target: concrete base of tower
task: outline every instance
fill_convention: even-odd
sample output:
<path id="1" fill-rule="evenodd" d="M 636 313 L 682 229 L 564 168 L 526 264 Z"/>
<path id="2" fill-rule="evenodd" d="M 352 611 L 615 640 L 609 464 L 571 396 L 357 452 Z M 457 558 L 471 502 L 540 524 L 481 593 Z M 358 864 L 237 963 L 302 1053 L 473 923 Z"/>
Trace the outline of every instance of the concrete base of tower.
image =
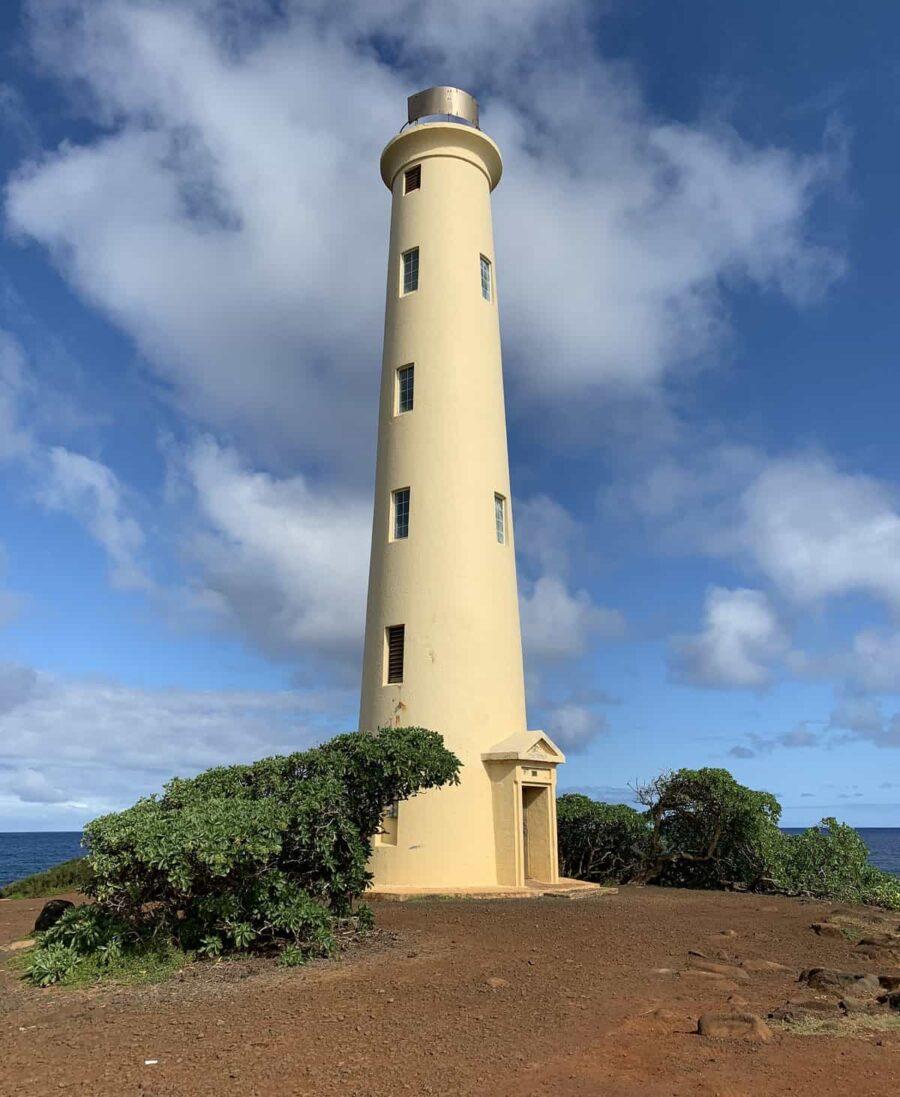
<path id="1" fill-rule="evenodd" d="M 399 902 L 414 900 L 435 899 L 486 900 L 509 899 L 558 898 L 571 900 L 617 894 L 618 888 L 562 877 L 554 884 L 531 881 L 525 886 L 463 887 L 433 888 L 396 885 L 375 885 L 365 893 L 365 898 Z"/>

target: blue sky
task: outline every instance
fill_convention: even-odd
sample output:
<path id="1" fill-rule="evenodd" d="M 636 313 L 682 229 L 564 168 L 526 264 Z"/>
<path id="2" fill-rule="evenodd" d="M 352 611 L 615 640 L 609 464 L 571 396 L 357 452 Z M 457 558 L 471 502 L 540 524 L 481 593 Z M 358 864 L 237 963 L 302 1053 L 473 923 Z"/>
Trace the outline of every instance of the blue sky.
<path id="1" fill-rule="evenodd" d="M 265 3 L 261 0 L 45 0 L 0 11 L 0 172 L 3 176 L 0 305 L 0 829 L 67 829 L 154 790 L 170 775 L 301 747 L 355 725 L 368 547 L 388 209 L 376 167 L 381 147 L 405 119 L 405 95 L 435 82 L 472 89 L 507 164 L 494 208 L 530 718 L 569 752 L 560 784 L 614 798 L 665 768 L 717 764 L 781 798 L 789 826 L 834 814 L 859 825 L 900 825 L 900 503 L 897 488 L 897 151 L 897 6 L 869 3 L 864 19 L 838 4 L 504 2 Z"/>

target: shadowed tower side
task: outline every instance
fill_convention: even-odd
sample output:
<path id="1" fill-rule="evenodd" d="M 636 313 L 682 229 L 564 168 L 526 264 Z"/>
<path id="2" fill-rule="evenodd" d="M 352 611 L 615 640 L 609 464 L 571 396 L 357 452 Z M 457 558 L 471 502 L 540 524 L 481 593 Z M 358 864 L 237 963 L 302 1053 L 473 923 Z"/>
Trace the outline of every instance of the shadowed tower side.
<path id="1" fill-rule="evenodd" d="M 371 865 L 376 886 L 471 887 L 522 884 L 528 877 L 556 881 L 555 766 L 563 757 L 542 732 L 527 732 L 490 194 L 501 178 L 502 160 L 496 144 L 477 127 L 477 103 L 458 89 L 437 88 L 410 98 L 410 125 L 390 141 L 382 154 L 381 172 L 392 198 L 374 513 L 359 729 L 416 725 L 438 730 L 463 764 L 459 787 L 429 791 L 397 806 L 374 843 Z M 437 115 L 459 117 L 459 121 L 421 121 Z"/>

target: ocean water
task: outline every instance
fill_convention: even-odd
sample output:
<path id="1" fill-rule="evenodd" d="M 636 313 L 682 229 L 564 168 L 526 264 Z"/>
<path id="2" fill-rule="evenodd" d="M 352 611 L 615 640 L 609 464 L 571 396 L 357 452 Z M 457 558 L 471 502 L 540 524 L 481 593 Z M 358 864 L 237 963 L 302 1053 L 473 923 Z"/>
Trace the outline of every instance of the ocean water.
<path id="1" fill-rule="evenodd" d="M 84 852 L 80 844 L 81 832 L 70 832 L 24 833 L 0 833 L 0 887 L 32 873 L 44 870 Z M 900 828 L 859 828 L 859 832 L 869 849 L 871 863 L 877 867 L 900 876 Z M 784 828 L 790 833 L 799 833 L 798 828 Z"/>
<path id="2" fill-rule="evenodd" d="M 81 836 L 80 832 L 0 833 L 0 887 L 31 874 L 48 868 L 83 854 L 85 850 L 80 846 Z"/>
<path id="3" fill-rule="evenodd" d="M 869 861 L 876 867 L 900 876 L 900 828 L 865 828 L 861 827 L 856 829 L 869 849 Z M 783 828 L 786 833 L 793 834 L 802 833 L 804 828 Z"/>

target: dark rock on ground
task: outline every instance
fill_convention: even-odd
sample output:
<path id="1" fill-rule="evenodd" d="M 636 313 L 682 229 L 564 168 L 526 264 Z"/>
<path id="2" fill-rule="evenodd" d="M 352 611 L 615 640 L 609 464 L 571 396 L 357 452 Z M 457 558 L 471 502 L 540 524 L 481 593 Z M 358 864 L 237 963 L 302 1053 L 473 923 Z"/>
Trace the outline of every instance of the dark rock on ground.
<path id="1" fill-rule="evenodd" d="M 797 1023 L 811 1017 L 823 1018 L 830 1015 L 836 1017 L 840 1016 L 842 1011 L 837 999 L 822 996 L 811 993 L 806 993 L 793 996 L 786 1004 L 772 1011 L 769 1015 L 771 1019 L 791 1023 Z"/>
<path id="2" fill-rule="evenodd" d="M 823 968 L 812 968 L 801 973 L 799 981 L 812 988 L 843 997 L 848 995 L 852 997 L 867 998 L 875 997 L 882 989 L 878 976 L 864 973 L 852 973 Z"/>
<path id="3" fill-rule="evenodd" d="M 35 921 L 34 932 L 41 932 L 46 931 L 56 924 L 67 910 L 74 908 L 75 904 L 68 900 L 56 898 L 46 902 Z"/>

